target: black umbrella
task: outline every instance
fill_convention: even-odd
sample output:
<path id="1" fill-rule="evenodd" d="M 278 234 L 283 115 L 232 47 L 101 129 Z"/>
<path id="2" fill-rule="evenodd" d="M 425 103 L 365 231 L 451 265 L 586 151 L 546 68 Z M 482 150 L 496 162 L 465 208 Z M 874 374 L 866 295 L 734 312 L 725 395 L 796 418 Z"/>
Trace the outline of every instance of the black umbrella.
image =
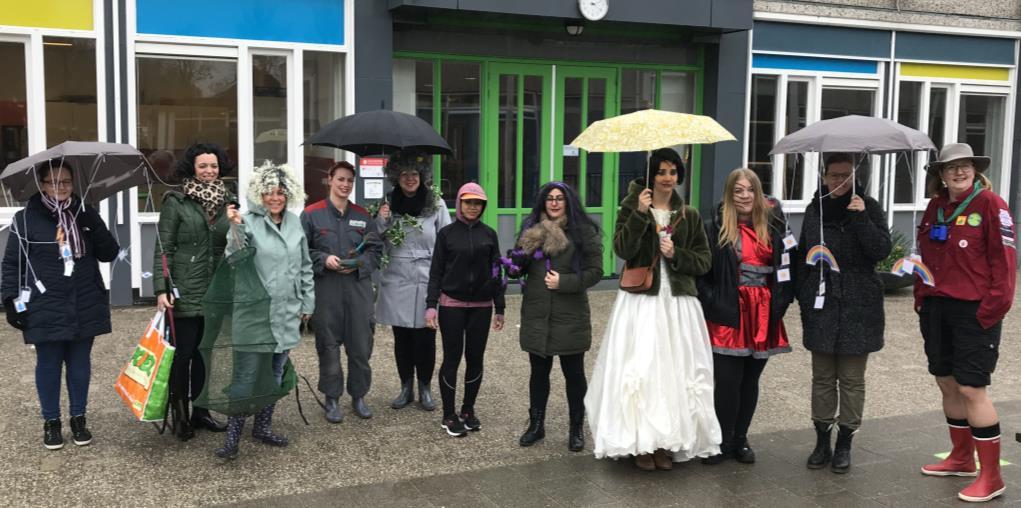
<path id="1" fill-rule="evenodd" d="M 332 121 L 306 140 L 304 144 L 328 146 L 348 151 L 361 156 L 389 154 L 398 150 L 412 149 L 429 154 L 452 155 L 452 150 L 446 142 L 431 125 L 415 116 L 388 110 L 376 110 L 351 115 Z"/>

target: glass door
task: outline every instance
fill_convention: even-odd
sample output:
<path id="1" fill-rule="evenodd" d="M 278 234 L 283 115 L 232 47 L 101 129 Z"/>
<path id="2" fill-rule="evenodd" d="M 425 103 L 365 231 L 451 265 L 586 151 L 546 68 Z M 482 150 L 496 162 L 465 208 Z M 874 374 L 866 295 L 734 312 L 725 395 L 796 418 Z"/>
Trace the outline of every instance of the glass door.
<path id="1" fill-rule="evenodd" d="M 618 115 L 617 88 L 617 69 L 557 66 L 556 71 L 556 97 L 553 157 L 555 178 L 565 182 L 577 190 L 586 210 L 602 230 L 604 251 L 603 261 L 604 273 L 612 273 L 615 266 L 612 248 L 612 241 L 617 201 L 614 186 L 618 160 L 615 153 L 589 153 L 570 144 L 586 127 L 597 121 Z"/>
<path id="2" fill-rule="evenodd" d="M 493 226 L 499 234 L 501 246 L 505 250 L 513 245 L 523 217 L 527 215 L 533 207 L 538 187 L 552 178 L 550 148 L 551 143 L 552 65 L 491 63 L 488 67 L 485 103 L 485 119 L 483 157 L 485 170 L 480 172 L 481 182 L 490 199 L 484 215 L 485 222 Z"/>

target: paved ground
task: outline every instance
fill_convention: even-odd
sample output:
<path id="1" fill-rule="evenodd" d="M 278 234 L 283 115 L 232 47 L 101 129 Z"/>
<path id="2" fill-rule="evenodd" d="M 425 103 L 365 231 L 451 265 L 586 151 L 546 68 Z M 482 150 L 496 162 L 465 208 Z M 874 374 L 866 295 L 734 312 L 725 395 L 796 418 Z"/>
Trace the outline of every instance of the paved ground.
<path id="1" fill-rule="evenodd" d="M 477 407 L 484 429 L 464 439 L 448 439 L 439 427 L 440 416 L 410 407 L 396 412 L 386 405 L 398 389 L 392 354 L 392 335 L 382 328 L 376 335 L 374 386 L 368 399 L 377 416 L 369 421 L 348 415 L 340 426 L 327 424 L 306 390 L 302 400 L 311 425 L 302 424 L 293 396 L 279 406 L 276 426 L 293 440 L 289 449 L 272 449 L 244 439 L 239 460 L 225 464 L 211 455 L 221 436 L 205 433 L 186 443 L 156 434 L 148 424 L 135 423 L 112 389 L 113 380 L 153 310 L 149 308 L 120 309 L 114 313 L 115 333 L 98 339 L 94 352 L 89 421 L 96 438 L 92 446 L 49 452 L 41 446 L 41 425 L 34 388 L 34 353 L 6 326 L 0 333 L 0 362 L 10 367 L 0 372 L 0 429 L 6 440 L 0 451 L 0 499 L 11 505 L 196 505 L 200 504 L 438 506 L 750 505 L 795 506 L 929 506 L 952 502 L 962 480 L 922 478 L 916 468 L 946 447 L 945 427 L 938 413 L 938 394 L 926 371 L 909 292 L 887 298 L 887 347 L 869 363 L 866 423 L 855 441 L 853 473 L 844 476 L 804 469 L 803 462 L 814 443 L 808 414 L 809 356 L 803 349 L 772 359 L 763 377 L 762 398 L 750 438 L 761 459 L 755 466 L 728 465 L 712 468 L 688 463 L 669 473 L 640 473 L 627 461 L 596 461 L 589 451 L 573 454 L 566 450 L 567 415 L 562 382 L 554 372 L 547 441 L 524 450 L 515 443 L 527 420 L 527 357 L 518 349 L 516 328 L 519 299 L 510 297 L 507 331 L 491 336 L 486 361 L 486 377 Z M 1006 437 L 1021 427 L 1021 349 L 1015 340 L 1021 327 L 1016 318 L 1008 318 L 993 395 L 1001 409 Z M 592 302 L 597 349 L 615 292 L 593 292 Z M 314 381 L 316 368 L 313 342 L 305 339 L 294 355 L 297 368 Z M 1011 487 L 1002 503 L 1021 502 L 1021 468 L 1011 465 L 1004 469 Z M 787 317 L 793 345 L 800 346 L 800 326 L 796 308 Z M 1005 459 L 1021 463 L 1021 445 L 1005 439 Z M 596 354 L 588 355 L 589 373 Z"/>

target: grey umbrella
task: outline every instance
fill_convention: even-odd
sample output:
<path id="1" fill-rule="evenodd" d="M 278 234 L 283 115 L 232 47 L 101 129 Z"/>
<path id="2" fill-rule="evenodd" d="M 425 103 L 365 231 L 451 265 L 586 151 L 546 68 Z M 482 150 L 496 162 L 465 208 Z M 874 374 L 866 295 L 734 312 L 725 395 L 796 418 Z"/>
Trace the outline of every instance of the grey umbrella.
<path id="1" fill-rule="evenodd" d="M 935 150 L 936 148 L 928 136 L 917 130 L 886 119 L 856 115 L 849 115 L 841 117 L 817 122 L 784 137 L 775 146 L 769 155 L 795 153 L 822 152 L 832 153 L 837 152 L 880 154 L 921 150 Z"/>
<path id="2" fill-rule="evenodd" d="M 95 142 L 67 141 L 8 165 L 0 175 L 0 180 L 10 191 L 13 198 L 23 202 L 40 191 L 37 172 L 48 169 L 53 161 L 59 161 L 71 168 L 74 174 L 74 193 L 87 202 L 95 203 L 120 191 L 147 183 L 147 171 L 154 171 L 145 158 L 136 148 L 126 144 Z"/>

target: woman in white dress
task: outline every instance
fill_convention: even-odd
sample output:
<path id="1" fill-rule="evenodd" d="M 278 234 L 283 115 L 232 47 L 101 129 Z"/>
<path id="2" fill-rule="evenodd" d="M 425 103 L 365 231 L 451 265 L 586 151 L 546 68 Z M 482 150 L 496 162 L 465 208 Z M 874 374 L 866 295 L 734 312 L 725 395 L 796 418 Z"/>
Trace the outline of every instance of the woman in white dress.
<path id="1" fill-rule="evenodd" d="M 694 280 L 709 270 L 712 257 L 699 213 L 685 204 L 674 188 L 683 181 L 684 165 L 674 149 L 654 150 L 648 164 L 653 184 L 648 190 L 641 180 L 632 181 L 618 213 L 614 238 L 614 252 L 631 267 L 655 265 L 652 287 L 641 293 L 619 292 L 609 320 L 585 401 L 597 458 L 633 455 L 637 466 L 642 470 L 671 469 L 673 463 L 720 453 L 721 431 L 714 411 L 713 358 L 707 330 Z"/>

